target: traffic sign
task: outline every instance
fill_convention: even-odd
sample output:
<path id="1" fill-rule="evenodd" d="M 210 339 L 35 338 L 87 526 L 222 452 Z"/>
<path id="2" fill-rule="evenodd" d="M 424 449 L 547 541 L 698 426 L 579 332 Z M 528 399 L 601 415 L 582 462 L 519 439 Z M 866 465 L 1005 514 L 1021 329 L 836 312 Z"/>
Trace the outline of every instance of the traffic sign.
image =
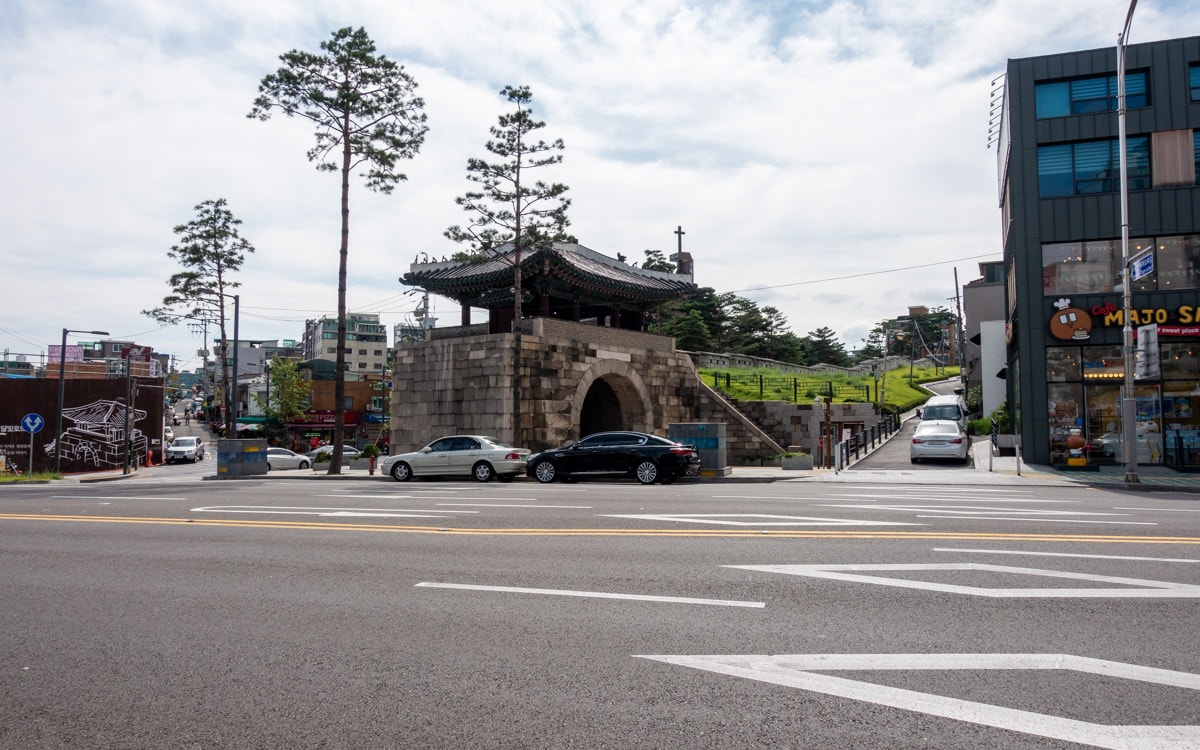
<path id="1" fill-rule="evenodd" d="M 32 435 L 42 430 L 45 425 L 45 421 L 42 416 L 36 413 L 28 413 L 21 420 L 21 426 L 22 430 Z"/>
<path id="2" fill-rule="evenodd" d="M 1131 279 L 1135 281 L 1154 273 L 1154 256 L 1152 252 L 1147 252 L 1131 260 Z"/>

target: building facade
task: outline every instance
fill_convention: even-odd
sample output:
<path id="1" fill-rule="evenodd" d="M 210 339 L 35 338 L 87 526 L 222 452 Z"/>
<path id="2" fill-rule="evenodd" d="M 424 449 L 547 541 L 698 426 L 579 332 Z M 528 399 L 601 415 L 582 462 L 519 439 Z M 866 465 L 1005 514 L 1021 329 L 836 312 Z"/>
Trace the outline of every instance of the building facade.
<path id="1" fill-rule="evenodd" d="M 389 344 L 387 326 L 381 323 L 379 314 L 361 313 L 347 313 L 346 320 L 345 360 L 347 364 L 347 380 L 354 380 L 366 374 L 381 374 L 388 368 Z M 304 360 L 322 359 L 334 362 L 337 356 L 337 317 L 335 316 L 306 321 L 303 343 Z"/>
<path id="2" fill-rule="evenodd" d="M 1010 60 L 1007 67 L 998 140 L 998 180 L 1004 243 L 1008 397 L 1028 461 L 1051 464 L 1122 462 L 1120 395 L 1126 354 L 1123 350 L 1123 250 L 1116 48 L 1110 48 Z M 1200 36 L 1128 46 L 1126 60 L 1126 137 L 1129 232 L 1128 258 L 1147 252 L 1151 271 L 1132 283 L 1131 326 L 1142 329 L 1143 342 L 1156 333 L 1159 344 L 1136 388 L 1137 458 L 1139 464 L 1162 464 L 1181 468 L 1200 467 L 1200 186 L 1196 183 L 1200 157 Z"/>

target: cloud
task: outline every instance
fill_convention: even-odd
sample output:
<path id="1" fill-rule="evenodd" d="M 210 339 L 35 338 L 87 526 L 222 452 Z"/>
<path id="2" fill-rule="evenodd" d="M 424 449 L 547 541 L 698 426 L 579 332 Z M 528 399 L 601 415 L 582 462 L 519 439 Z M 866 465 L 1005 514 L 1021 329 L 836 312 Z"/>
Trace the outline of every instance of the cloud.
<path id="1" fill-rule="evenodd" d="M 425 100 L 430 129 L 420 156 L 401 167 L 409 179 L 388 196 L 369 194 L 355 176 L 351 199 L 350 308 L 400 322 L 418 303 L 397 280 L 420 251 L 439 257 L 457 250 L 441 234 L 463 218 L 453 199 L 467 190 L 466 159 L 483 155 L 489 129 L 506 106 L 498 92 L 506 84 L 529 84 L 545 138 L 566 141 L 565 161 L 551 179 L 570 185 L 572 230 L 589 248 L 639 261 L 645 249 L 675 250 L 678 225 L 695 260 L 697 282 L 777 307 L 800 335 L 827 325 L 853 346 L 874 324 L 918 304 L 941 305 L 975 275 L 979 259 L 1001 254 L 994 153 L 986 148 L 991 88 L 1009 58 L 1113 45 L 1128 3 L 1034 0 L 758 2 L 417 1 L 345 0 L 330 3 L 205 1 L 184 5 L 121 0 L 82 4 L 61 0 L 15 0 L 0 25 L 0 90 L 8 116 L 0 120 L 0 155 L 10 182 L 0 209 L 10 282 L 0 326 L 2 345 L 32 354 L 57 341 L 62 327 L 106 329 L 190 361 L 199 341 L 185 326 L 165 329 L 137 313 L 160 303 L 175 267 L 165 253 L 199 201 L 224 196 L 256 249 L 240 275 L 245 338 L 301 338 L 303 321 L 336 310 L 338 179 L 305 161 L 313 136 L 306 122 L 277 116 L 264 123 L 246 118 L 260 81 L 289 49 L 314 50 L 336 27 L 364 26 L 383 53 L 405 65 Z M 1168 38 L 1198 27 L 1200 9 L 1176 1 L 1139 7 L 1132 41 Z M 458 321 L 457 305 L 434 298 L 435 313 L 447 324 Z"/>

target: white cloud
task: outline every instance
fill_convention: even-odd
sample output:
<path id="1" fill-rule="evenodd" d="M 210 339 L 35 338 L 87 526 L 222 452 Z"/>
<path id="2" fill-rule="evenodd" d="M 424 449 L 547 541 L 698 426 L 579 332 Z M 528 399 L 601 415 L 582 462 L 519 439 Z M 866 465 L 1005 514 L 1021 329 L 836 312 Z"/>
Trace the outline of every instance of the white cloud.
<path id="1" fill-rule="evenodd" d="M 243 337 L 300 338 L 302 320 L 335 310 L 338 231 L 338 177 L 317 171 L 303 157 L 313 141 L 307 123 L 277 116 L 265 123 L 246 119 L 260 80 L 290 48 L 313 50 L 338 26 L 364 26 L 386 55 L 407 66 L 425 100 L 430 129 L 420 156 L 402 167 L 410 179 L 389 196 L 368 194 L 357 177 L 351 200 L 350 307 L 396 322 L 417 303 L 396 280 L 418 253 L 451 254 L 442 232 L 463 218 L 453 199 L 466 190 L 466 158 L 483 155 L 489 128 L 506 106 L 497 91 L 506 84 L 529 84 L 546 137 L 565 139 L 565 161 L 553 178 L 571 186 L 573 233 L 597 251 L 641 261 L 644 249 L 673 250 L 682 224 L 699 283 L 776 306 L 799 335 L 826 325 L 854 346 L 875 323 L 917 304 L 949 306 L 955 267 L 963 284 L 977 276 L 977 256 L 998 257 L 1000 241 L 993 152 L 986 149 L 990 84 L 1009 58 L 1113 45 L 1129 4 L 1121 0 L 1095 2 L 838 0 L 802 3 L 633 1 L 392 2 L 361 0 L 322 3 L 210 0 L 184 5 L 137 0 L 91 3 L 15 0 L 0 23 L 0 91 L 8 115 L 0 121 L 0 156 L 9 180 L 1 210 L 8 281 L 0 327 L 0 346 L 32 354 L 57 341 L 62 327 L 106 329 L 189 360 L 200 341 L 184 327 L 165 329 L 137 313 L 160 303 L 174 265 L 167 257 L 175 225 L 188 221 L 201 200 L 225 196 L 257 251 L 243 266 Z M 1200 27 L 1200 9 L 1178 1 L 1139 7 L 1132 42 L 1188 35 Z M 434 300 L 444 324 L 459 319 L 454 303 Z"/>

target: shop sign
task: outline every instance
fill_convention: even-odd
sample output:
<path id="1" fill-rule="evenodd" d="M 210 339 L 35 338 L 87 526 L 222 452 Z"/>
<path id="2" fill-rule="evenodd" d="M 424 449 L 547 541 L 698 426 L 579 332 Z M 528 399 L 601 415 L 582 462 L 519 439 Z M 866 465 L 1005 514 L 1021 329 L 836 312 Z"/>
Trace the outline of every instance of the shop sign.
<path id="1" fill-rule="evenodd" d="M 1124 316 L 1122 306 L 1112 302 L 1093 305 L 1089 311 L 1073 306 L 1069 298 L 1061 298 L 1052 303 L 1056 309 L 1049 321 L 1049 331 L 1055 338 L 1066 341 L 1087 341 L 1094 326 L 1124 326 Z M 1130 321 L 1133 326 L 1157 325 L 1159 336 L 1200 336 L 1200 306 L 1190 305 L 1180 305 L 1174 308 L 1131 308 Z"/>
<path id="2" fill-rule="evenodd" d="M 291 420 L 289 426 L 300 427 L 330 427 L 334 426 L 336 419 L 335 411 L 330 410 L 326 411 L 306 411 L 303 416 Z M 354 411 L 345 411 L 344 416 L 344 426 L 355 426 L 358 422 L 358 413 Z"/>

